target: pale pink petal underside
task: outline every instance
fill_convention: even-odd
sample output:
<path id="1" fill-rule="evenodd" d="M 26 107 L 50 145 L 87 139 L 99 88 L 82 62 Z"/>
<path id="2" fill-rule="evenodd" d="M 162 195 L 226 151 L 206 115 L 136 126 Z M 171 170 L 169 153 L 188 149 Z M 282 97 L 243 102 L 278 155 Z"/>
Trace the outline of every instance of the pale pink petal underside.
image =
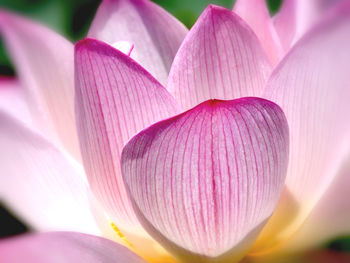
<path id="1" fill-rule="evenodd" d="M 278 36 L 271 19 L 265 0 L 236 0 L 233 10 L 248 23 L 258 37 L 268 56 L 272 64 L 276 64 L 279 61 L 283 54 L 283 50 Z"/>
<path id="2" fill-rule="evenodd" d="M 70 42 L 51 30 L 37 23 L 19 16 L 4 11 L 0 11 L 0 32 L 4 38 L 7 47 L 12 58 L 22 86 L 25 90 L 29 107 L 38 126 L 46 135 L 57 142 L 61 142 L 76 158 L 80 158 L 74 116 L 74 89 L 73 46 Z"/>
<path id="3" fill-rule="evenodd" d="M 255 34 L 243 20 L 231 11 L 220 7 L 210 5 L 202 14 L 187 36 L 180 48 L 175 58 L 169 77 L 167 86 L 184 109 L 189 109 L 204 101 L 211 99 L 233 99 L 245 96 L 261 96 L 264 86 L 270 72 L 270 66 L 266 56 Z"/>
<path id="4" fill-rule="evenodd" d="M 128 41 L 136 45 L 132 53 L 132 57 L 138 62 L 163 84 L 165 84 L 173 59 L 181 43 L 188 31 L 181 23 L 163 9 L 155 4 L 148 0 L 104 0 L 100 6 L 87 36 L 112 44 L 118 41 Z"/>
<path id="5" fill-rule="evenodd" d="M 168 249 L 187 262 L 200 262 L 204 258 L 222 257 L 233 260 L 249 247 L 274 209 L 284 183 L 288 157 L 288 127 L 283 113 L 276 104 L 257 98 L 243 98 L 231 101 L 209 100 L 182 114 L 155 124 L 139 133 L 124 147 L 122 155 L 122 167 L 123 177 L 140 221 L 148 232 Z"/>
<path id="6" fill-rule="evenodd" d="M 350 156 L 348 153 L 348 156 L 340 170 L 330 186 L 319 201 L 303 225 L 288 243 L 285 249 L 292 250 L 296 250 L 319 246 L 333 239 L 350 234 L 350 203 L 348 198 L 350 182 Z"/>
<path id="7" fill-rule="evenodd" d="M 290 206 L 295 208 L 293 232 L 300 225 L 335 177 L 339 168 L 345 157 L 350 145 L 350 123 L 348 119 L 350 108 L 349 70 L 350 66 L 350 4 L 343 6 L 329 16 L 313 30 L 297 43 L 272 74 L 267 86 L 264 96 L 280 105 L 285 113 L 289 123 L 291 144 L 289 165 L 286 183 Z M 282 236 L 280 230 L 276 230 L 278 236 Z"/>
<path id="8" fill-rule="evenodd" d="M 10 77 L 0 77 L 0 110 L 7 113 L 11 116 L 21 121 L 26 124 L 33 125 L 32 118 L 29 111 L 27 103 L 26 103 L 24 91 L 17 79 Z"/>
<path id="9" fill-rule="evenodd" d="M 125 191 L 120 169 L 120 155 L 122 148 L 127 141 L 140 130 L 155 122 L 180 112 L 175 101 L 165 88 L 138 64 L 129 57 L 105 43 L 91 39 L 84 39 L 76 45 L 75 61 L 76 77 L 76 110 L 79 136 L 84 164 L 90 185 L 97 198 L 118 226 L 127 226 L 130 232 L 137 222 Z"/>
<path id="10" fill-rule="evenodd" d="M 69 230 L 95 234 L 99 233 L 90 210 L 88 199 L 88 186 L 81 167 L 72 160 L 67 159 L 67 155 L 60 151 L 38 133 L 30 128 L 27 124 L 23 124 L 3 111 L 0 111 L 0 165 L 1 169 L 0 184 L 0 199 L 16 214 L 32 227 L 35 229 L 43 231 L 54 230 Z"/>
<path id="11" fill-rule="evenodd" d="M 324 15 L 330 9 L 336 6 L 342 2 L 347 1 L 345 0 L 284 0 L 281 7 L 279 12 L 275 15 L 274 20 L 274 24 L 277 32 L 280 38 L 281 43 L 284 49 L 287 50 L 307 31 Z"/>
<path id="12" fill-rule="evenodd" d="M 126 248 L 110 240 L 98 237 L 79 233 L 69 232 L 47 232 L 49 233 L 31 234 L 0 240 L 0 253 L 2 262 L 13 263 L 33 262 L 38 263 L 84 263 L 88 262 L 105 263 L 146 263 L 141 258 Z"/>

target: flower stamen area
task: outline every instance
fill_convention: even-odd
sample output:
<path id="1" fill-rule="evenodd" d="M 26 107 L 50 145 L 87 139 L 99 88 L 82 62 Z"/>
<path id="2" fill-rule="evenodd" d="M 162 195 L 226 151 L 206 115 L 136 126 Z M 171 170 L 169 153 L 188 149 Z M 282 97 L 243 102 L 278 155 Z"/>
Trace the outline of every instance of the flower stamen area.
<path id="1" fill-rule="evenodd" d="M 117 234 L 125 243 L 127 245 L 132 248 L 134 248 L 133 244 L 129 241 L 116 225 L 115 226 L 114 222 L 110 221 L 110 225 Z"/>

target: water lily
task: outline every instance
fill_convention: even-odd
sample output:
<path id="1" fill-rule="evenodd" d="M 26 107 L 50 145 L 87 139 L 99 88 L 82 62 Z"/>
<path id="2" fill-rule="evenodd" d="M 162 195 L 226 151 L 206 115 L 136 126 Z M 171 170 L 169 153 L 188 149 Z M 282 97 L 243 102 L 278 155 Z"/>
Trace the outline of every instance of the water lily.
<path id="1" fill-rule="evenodd" d="M 233 262 L 241 260 L 260 262 L 290 251 L 315 245 L 322 240 L 349 230 L 349 205 L 345 198 L 349 179 L 346 163 L 349 146 L 350 123 L 346 121 L 349 112 L 350 16 L 350 2 L 338 4 L 320 17 L 314 12 L 314 20 L 308 24 L 299 16 L 299 10 L 320 10 L 318 1 L 313 2 L 313 9 L 303 8 L 302 1 L 285 1 L 280 13 L 271 19 L 261 1 L 237 1 L 233 11 L 209 5 L 189 32 L 165 11 L 148 1 L 105 0 L 100 6 L 86 39 L 73 45 L 53 32 L 25 19 L 5 12 L 1 12 L 0 27 L 16 66 L 20 84 L 13 80 L 2 79 L 0 146 L 3 150 L 1 161 L 4 177 L 1 182 L 1 198 L 17 213 L 39 230 L 69 230 L 104 236 L 119 242 L 151 262 Z M 34 255 L 44 262 L 65 256 L 66 262 L 77 262 L 80 255 L 102 262 L 143 262 L 136 255 L 117 244 L 98 237 L 68 232 L 30 235 L 1 243 L 0 253 L 21 261 L 29 256 L 34 246 L 45 250 Z M 257 15 L 253 16 L 247 10 L 254 5 Z M 17 103 L 11 107 L 9 100 Z M 14 254 L 19 248 L 23 253 Z"/>

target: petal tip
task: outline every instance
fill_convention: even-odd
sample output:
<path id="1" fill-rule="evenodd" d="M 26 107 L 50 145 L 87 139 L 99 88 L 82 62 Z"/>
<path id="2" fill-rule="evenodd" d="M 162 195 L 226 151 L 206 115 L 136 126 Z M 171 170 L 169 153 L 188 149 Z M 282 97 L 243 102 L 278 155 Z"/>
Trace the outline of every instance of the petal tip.
<path id="1" fill-rule="evenodd" d="M 225 13 L 229 12 L 230 13 L 234 13 L 230 11 L 232 10 L 227 9 L 223 7 L 212 4 L 209 4 L 205 10 L 204 10 L 203 14 L 206 13 L 216 14 Z"/>
<path id="2" fill-rule="evenodd" d="M 15 19 L 17 19 L 19 18 L 17 14 L 16 13 L 12 13 L 4 9 L 1 9 L 0 7 L 0 30 L 3 30 L 11 26 L 13 26 Z M 1 33 L 3 33 L 2 31 Z"/>
<path id="3" fill-rule="evenodd" d="M 78 41 L 75 45 L 75 53 L 78 54 L 82 51 L 95 52 L 97 53 L 115 57 L 130 57 L 126 54 L 125 54 L 121 51 L 105 42 L 92 38 L 85 38 L 82 40 Z"/>
<path id="4" fill-rule="evenodd" d="M 97 40 L 92 38 L 85 38 L 79 41 L 75 44 L 75 51 L 77 51 L 83 48 L 87 48 L 88 49 L 97 45 L 95 44 L 100 41 Z"/>
<path id="5" fill-rule="evenodd" d="M 207 100 L 197 105 L 195 108 L 206 107 L 212 107 L 210 108 L 217 107 L 226 107 L 224 106 L 228 104 L 227 103 L 231 104 L 254 103 L 256 102 L 265 107 L 269 107 L 280 111 L 283 112 L 283 111 L 279 105 L 269 100 L 259 97 L 243 97 L 236 99 L 232 100 L 212 99 Z"/>

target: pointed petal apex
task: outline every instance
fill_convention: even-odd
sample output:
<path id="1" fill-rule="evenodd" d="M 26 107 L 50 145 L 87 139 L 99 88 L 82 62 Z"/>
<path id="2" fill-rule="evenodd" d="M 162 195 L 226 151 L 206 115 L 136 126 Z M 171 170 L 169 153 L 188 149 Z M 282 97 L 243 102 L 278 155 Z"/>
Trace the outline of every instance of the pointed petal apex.
<path id="1" fill-rule="evenodd" d="M 211 99 L 232 99 L 244 96 L 260 96 L 262 92 L 271 68 L 265 53 L 262 48 L 258 39 L 246 23 L 239 17 L 231 11 L 221 7 L 210 5 L 202 14 L 193 27 L 182 44 L 174 60 L 167 84 L 169 90 L 181 104 L 183 109 L 189 109 L 204 101 Z"/>

